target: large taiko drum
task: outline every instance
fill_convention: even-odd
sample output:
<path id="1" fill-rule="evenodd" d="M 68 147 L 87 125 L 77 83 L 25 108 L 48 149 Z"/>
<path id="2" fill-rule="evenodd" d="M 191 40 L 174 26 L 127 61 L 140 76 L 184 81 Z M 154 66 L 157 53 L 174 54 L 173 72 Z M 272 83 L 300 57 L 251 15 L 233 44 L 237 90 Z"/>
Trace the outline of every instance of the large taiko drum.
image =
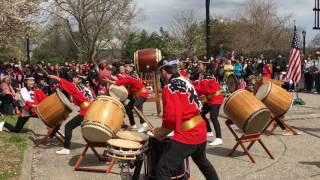
<path id="1" fill-rule="evenodd" d="M 54 127 L 62 123 L 68 116 L 72 111 L 72 106 L 69 100 L 68 99 L 61 91 L 57 90 L 56 93 L 53 94 L 46 98 L 40 103 L 37 105 L 36 109 L 36 113 L 41 120 L 49 127 Z"/>
<path id="2" fill-rule="evenodd" d="M 247 134 L 259 133 L 266 125 L 268 123 L 271 114 L 268 108 L 250 92 L 246 90 L 237 90 L 229 96 L 225 103 L 224 107 L 224 111 L 227 116 L 231 120 L 240 128 Z"/>
<path id="3" fill-rule="evenodd" d="M 98 96 L 90 105 L 88 110 L 85 115 L 81 130 L 84 138 L 92 142 L 101 142 L 105 143 L 109 139 L 115 136 L 115 135 L 120 129 L 123 123 L 125 115 L 125 109 L 121 102 L 113 97 L 107 96 Z"/>
<path id="4" fill-rule="evenodd" d="M 112 84 L 111 86 L 110 84 L 109 91 L 110 96 L 115 98 L 122 102 L 126 100 L 128 97 L 128 92 L 125 86 L 119 86 Z"/>
<path id="5" fill-rule="evenodd" d="M 136 67 L 138 72 L 148 72 L 157 71 L 157 63 L 161 60 L 162 56 L 161 57 L 161 52 L 159 49 L 149 48 L 147 49 L 143 49 L 139 50 L 134 53 L 134 63 Z"/>
<path id="6" fill-rule="evenodd" d="M 284 89 L 281 87 L 269 81 L 267 82 L 262 84 L 259 88 L 256 94 L 256 97 L 262 101 L 269 109 L 272 112 L 274 116 L 279 117 L 283 116 L 290 108 L 292 104 L 293 100 L 293 96 Z"/>

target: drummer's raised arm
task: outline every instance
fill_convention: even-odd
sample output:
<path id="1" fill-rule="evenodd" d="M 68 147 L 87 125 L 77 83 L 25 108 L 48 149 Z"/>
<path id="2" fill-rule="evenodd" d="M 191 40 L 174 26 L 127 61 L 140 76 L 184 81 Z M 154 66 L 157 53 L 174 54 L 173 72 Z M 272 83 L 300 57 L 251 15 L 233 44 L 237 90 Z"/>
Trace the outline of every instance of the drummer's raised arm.
<path id="1" fill-rule="evenodd" d="M 53 75 L 48 75 L 47 77 L 51 79 L 52 79 L 56 80 L 60 82 L 61 78 L 57 76 Z"/>

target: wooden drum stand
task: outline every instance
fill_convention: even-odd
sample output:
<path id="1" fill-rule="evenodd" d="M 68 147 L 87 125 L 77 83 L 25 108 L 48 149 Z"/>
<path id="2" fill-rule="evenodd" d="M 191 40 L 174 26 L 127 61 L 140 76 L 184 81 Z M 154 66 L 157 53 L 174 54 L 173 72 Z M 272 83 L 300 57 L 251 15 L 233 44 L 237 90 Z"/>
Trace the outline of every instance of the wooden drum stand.
<path id="1" fill-rule="evenodd" d="M 273 135 L 273 133 L 278 126 L 282 129 L 286 130 L 292 133 L 292 135 L 297 135 L 301 134 L 296 131 L 289 125 L 284 121 L 286 121 L 285 116 L 276 117 L 272 115 L 271 118 L 271 119 L 267 125 L 263 130 L 262 132 L 265 132 L 273 123 L 273 126 L 269 132 L 267 134 L 268 136 Z"/>
<path id="2" fill-rule="evenodd" d="M 151 85 L 153 89 L 154 95 L 155 96 L 149 97 L 147 98 L 146 102 L 154 102 L 156 103 L 157 113 L 159 116 L 161 112 L 161 107 L 159 93 L 159 88 L 158 86 L 156 72 L 152 71 L 154 72 L 140 72 L 140 78 L 143 82 Z"/>
<path id="3" fill-rule="evenodd" d="M 258 141 L 269 156 L 271 159 L 275 159 L 274 158 L 268 149 L 262 141 L 261 137 L 261 133 L 249 134 L 244 134 L 240 137 L 236 134 L 234 129 L 230 126 L 234 124 L 231 120 L 227 119 L 225 122 L 225 123 L 232 134 L 234 136 L 237 143 L 235 144 L 233 148 L 228 155 L 229 156 L 231 157 L 234 152 L 235 152 L 236 148 L 240 145 L 244 151 L 244 152 L 250 159 L 252 163 L 256 163 L 249 151 L 255 142 Z M 243 144 L 246 143 L 249 142 L 251 142 L 250 143 L 247 147 Z"/>
<path id="4" fill-rule="evenodd" d="M 107 173 L 113 173 L 118 174 L 116 173 L 111 171 L 115 162 L 115 160 L 114 159 L 102 157 L 96 150 L 95 148 L 104 148 L 104 150 L 107 146 L 107 142 L 103 143 L 91 142 L 84 138 L 87 144 L 86 144 L 85 148 L 79 157 L 75 165 L 75 166 L 74 170 L 77 171 L 96 172 L 109 174 Z M 93 151 L 94 155 L 98 158 L 98 160 L 102 162 L 106 162 L 108 161 L 110 162 L 108 166 L 107 167 L 103 169 L 83 167 L 80 167 L 82 161 L 85 159 L 87 151 L 88 151 L 89 147 Z"/>

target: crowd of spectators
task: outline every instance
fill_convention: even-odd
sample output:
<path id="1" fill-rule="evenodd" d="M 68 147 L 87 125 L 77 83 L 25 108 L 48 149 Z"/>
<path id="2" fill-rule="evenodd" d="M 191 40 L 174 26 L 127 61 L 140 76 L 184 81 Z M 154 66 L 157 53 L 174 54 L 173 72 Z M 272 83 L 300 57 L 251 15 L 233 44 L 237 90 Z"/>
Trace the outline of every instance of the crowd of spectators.
<path id="1" fill-rule="evenodd" d="M 79 74 L 83 82 L 92 92 L 95 95 L 105 94 L 107 88 L 99 83 L 99 71 L 103 69 L 109 70 L 112 74 L 123 73 L 124 69 L 124 64 L 118 61 L 112 64 L 102 63 L 98 64 L 86 62 L 80 63 L 74 61 L 72 62 L 66 62 L 58 64 L 54 64 L 42 62 L 36 64 L 6 63 L 0 62 L 0 78 L 1 82 L 0 89 L 0 113 L 5 114 L 11 114 L 18 113 L 22 103 L 19 94 L 20 89 L 25 86 L 24 82 L 24 78 L 30 76 L 35 77 L 37 87 L 41 89 L 48 95 L 55 92 L 58 83 L 52 80 L 46 78 L 43 71 L 38 67 L 40 66 L 50 74 L 56 75 L 71 81 L 74 74 Z M 225 58 L 209 58 L 211 59 L 193 57 L 181 60 L 181 69 L 184 70 L 191 79 L 197 79 L 198 72 L 198 61 L 208 61 L 206 72 L 214 75 L 221 85 L 225 84 L 226 79 L 231 71 L 238 79 L 240 83 L 245 82 L 252 75 L 281 80 L 293 85 L 293 82 L 286 78 L 286 73 L 288 66 L 288 60 L 280 55 L 275 58 L 267 58 L 262 55 L 258 57 L 244 57 L 246 56 L 233 57 L 229 59 Z M 302 59 L 302 79 L 299 85 L 299 89 L 307 92 L 320 93 L 320 53 L 318 53 L 315 58 L 309 56 Z"/>

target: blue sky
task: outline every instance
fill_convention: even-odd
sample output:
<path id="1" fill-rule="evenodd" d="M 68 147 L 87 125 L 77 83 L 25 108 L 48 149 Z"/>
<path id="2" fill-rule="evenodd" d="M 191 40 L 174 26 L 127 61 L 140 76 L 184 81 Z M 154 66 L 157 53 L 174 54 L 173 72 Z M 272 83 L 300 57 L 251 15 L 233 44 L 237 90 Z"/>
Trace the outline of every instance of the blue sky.
<path id="1" fill-rule="evenodd" d="M 137 20 L 136 26 L 150 31 L 158 31 L 161 26 L 166 27 L 168 26 L 177 12 L 189 10 L 193 10 L 196 14 L 199 19 L 205 19 L 205 0 L 135 0 L 137 8 L 141 9 L 144 15 Z M 307 42 L 309 42 L 316 34 L 320 32 L 312 29 L 314 25 L 314 13 L 312 10 L 314 7 L 314 0 L 275 0 L 276 5 L 278 14 L 282 16 L 288 15 L 292 15 L 292 20 L 296 20 L 296 25 L 306 30 L 307 34 Z M 211 16 L 226 17 L 231 17 L 235 16 L 244 5 L 247 0 L 211 0 L 210 13 Z"/>

